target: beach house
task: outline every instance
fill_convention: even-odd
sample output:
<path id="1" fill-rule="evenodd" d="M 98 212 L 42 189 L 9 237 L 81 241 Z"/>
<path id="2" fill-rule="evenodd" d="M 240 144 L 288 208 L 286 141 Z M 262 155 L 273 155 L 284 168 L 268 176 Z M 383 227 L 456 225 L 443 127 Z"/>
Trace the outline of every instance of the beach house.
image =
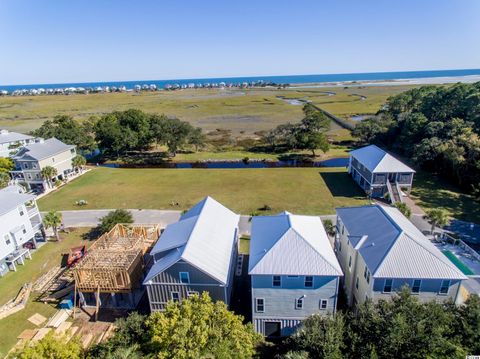
<path id="1" fill-rule="evenodd" d="M 37 239 L 43 239 L 42 230 L 42 221 L 35 199 L 34 195 L 25 193 L 22 187 L 18 186 L 9 186 L 0 190 L 0 275 L 4 274 L 9 270 L 16 270 L 18 264 L 24 264 L 25 258 L 30 258 L 30 249 L 37 247 Z"/>
<path id="2" fill-rule="evenodd" d="M 20 133 L 15 132 L 11 132 L 5 129 L 0 129 L 0 157 L 10 157 L 14 155 L 21 147 L 29 144 L 34 142 L 35 138 L 31 136 Z"/>
<path id="3" fill-rule="evenodd" d="M 288 212 L 284 212 L 273 216 L 261 216 L 253 217 L 250 244 L 249 273 L 251 277 L 252 307 L 252 321 L 256 331 L 268 337 L 279 337 L 291 334 L 300 323 L 307 317 L 315 313 L 334 313 L 337 305 L 339 284 L 340 278 L 343 274 L 323 225 L 319 217 L 294 215 Z"/>
<path id="4" fill-rule="evenodd" d="M 378 205 L 369 206 L 337 208 L 336 240 L 335 245 L 338 259 L 345 275 L 343 283 L 349 304 L 353 306 L 366 300 L 386 299 L 405 286 L 409 287 L 413 295 L 417 296 L 422 301 L 434 301 L 458 300 L 461 283 L 467 277 L 396 208 Z"/>
<path id="5" fill-rule="evenodd" d="M 168 301 L 180 301 L 192 295 L 208 292 L 213 300 L 220 300 L 229 305 L 237 253 L 238 229 L 239 216 L 210 197 L 207 197 L 183 214 L 178 222 L 168 225 L 158 240 L 151 252 L 154 259 L 154 263 L 143 282 L 147 290 L 151 311 L 158 311 L 164 309 Z"/>
<path id="6" fill-rule="evenodd" d="M 392 203 L 402 200 L 402 190 L 408 191 L 412 188 L 413 178 L 415 171 L 390 154 L 375 145 L 371 145 L 351 151 L 349 157 L 348 172 L 363 190 L 372 197 L 383 197 L 387 192 Z"/>
<path id="7" fill-rule="evenodd" d="M 23 184 L 28 188 L 43 191 L 52 186 L 56 180 L 66 180 L 75 173 L 72 163 L 72 159 L 76 156 L 76 151 L 75 146 L 66 144 L 55 138 L 51 138 L 46 140 L 41 139 L 37 142 L 24 146 L 16 155 L 12 157 L 17 168 L 11 172 L 12 178 Z M 48 166 L 53 167 L 56 171 L 56 175 L 46 179 L 42 175 L 42 169 Z"/>

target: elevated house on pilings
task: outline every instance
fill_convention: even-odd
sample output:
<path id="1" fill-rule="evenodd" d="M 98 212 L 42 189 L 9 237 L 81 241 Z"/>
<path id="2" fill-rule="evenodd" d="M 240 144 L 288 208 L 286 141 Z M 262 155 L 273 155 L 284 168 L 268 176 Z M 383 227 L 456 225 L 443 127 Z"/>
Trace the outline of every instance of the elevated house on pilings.
<path id="1" fill-rule="evenodd" d="M 73 269 L 75 284 L 75 289 L 79 294 L 80 305 L 89 307 L 102 308 L 134 309 L 143 295 L 142 283 L 144 272 L 150 257 L 149 252 L 161 233 L 159 225 L 140 225 L 118 224 L 109 232 L 104 234 L 95 241 L 84 258 Z"/>

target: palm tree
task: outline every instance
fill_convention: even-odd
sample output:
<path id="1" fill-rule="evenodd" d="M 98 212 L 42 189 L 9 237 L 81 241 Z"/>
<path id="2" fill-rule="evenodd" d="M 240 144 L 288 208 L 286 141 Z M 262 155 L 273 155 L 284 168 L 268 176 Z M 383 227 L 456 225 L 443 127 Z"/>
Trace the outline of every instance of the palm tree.
<path id="1" fill-rule="evenodd" d="M 432 225 L 431 229 L 431 233 L 432 235 L 436 227 L 440 227 L 441 228 L 449 224 L 449 220 L 448 216 L 446 212 L 440 209 L 433 209 L 427 212 L 427 217 Z"/>
<path id="2" fill-rule="evenodd" d="M 83 166 L 87 165 L 86 164 L 86 159 L 82 155 L 78 154 L 72 159 L 72 165 L 73 167 L 81 172 L 83 171 Z"/>
<path id="3" fill-rule="evenodd" d="M 44 179 L 45 180 L 46 180 L 50 188 L 52 185 L 51 179 L 56 176 L 57 176 L 57 169 L 48 165 L 41 170 L 41 174 Z"/>
<path id="4" fill-rule="evenodd" d="M 58 233 L 58 227 L 61 225 L 62 221 L 62 214 L 59 212 L 53 211 L 49 211 L 43 220 L 44 225 L 47 229 L 51 227 L 52 228 L 57 239 L 57 241 L 61 241 Z"/>

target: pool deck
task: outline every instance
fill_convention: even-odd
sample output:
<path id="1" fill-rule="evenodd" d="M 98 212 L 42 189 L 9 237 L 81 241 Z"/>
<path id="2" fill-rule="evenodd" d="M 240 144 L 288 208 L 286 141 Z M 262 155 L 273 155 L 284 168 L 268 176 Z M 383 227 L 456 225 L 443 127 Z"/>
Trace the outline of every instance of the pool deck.
<path id="1" fill-rule="evenodd" d="M 472 276 L 476 277 L 476 276 L 480 277 L 480 261 L 473 256 L 466 250 L 456 245 L 445 243 L 434 243 L 437 248 L 441 251 L 447 250 L 453 253 L 457 258 L 474 272 Z"/>

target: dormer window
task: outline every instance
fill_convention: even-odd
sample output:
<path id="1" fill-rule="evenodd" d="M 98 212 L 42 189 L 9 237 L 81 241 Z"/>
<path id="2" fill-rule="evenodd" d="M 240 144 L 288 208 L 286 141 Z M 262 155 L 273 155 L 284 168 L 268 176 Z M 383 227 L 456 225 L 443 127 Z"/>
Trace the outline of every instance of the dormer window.
<path id="1" fill-rule="evenodd" d="M 189 274 L 188 272 L 180 272 L 179 274 L 180 280 L 180 282 L 184 284 L 188 284 L 190 283 Z"/>
<path id="2" fill-rule="evenodd" d="M 281 276 L 273 276 L 272 281 L 272 286 L 275 287 L 281 287 Z"/>

